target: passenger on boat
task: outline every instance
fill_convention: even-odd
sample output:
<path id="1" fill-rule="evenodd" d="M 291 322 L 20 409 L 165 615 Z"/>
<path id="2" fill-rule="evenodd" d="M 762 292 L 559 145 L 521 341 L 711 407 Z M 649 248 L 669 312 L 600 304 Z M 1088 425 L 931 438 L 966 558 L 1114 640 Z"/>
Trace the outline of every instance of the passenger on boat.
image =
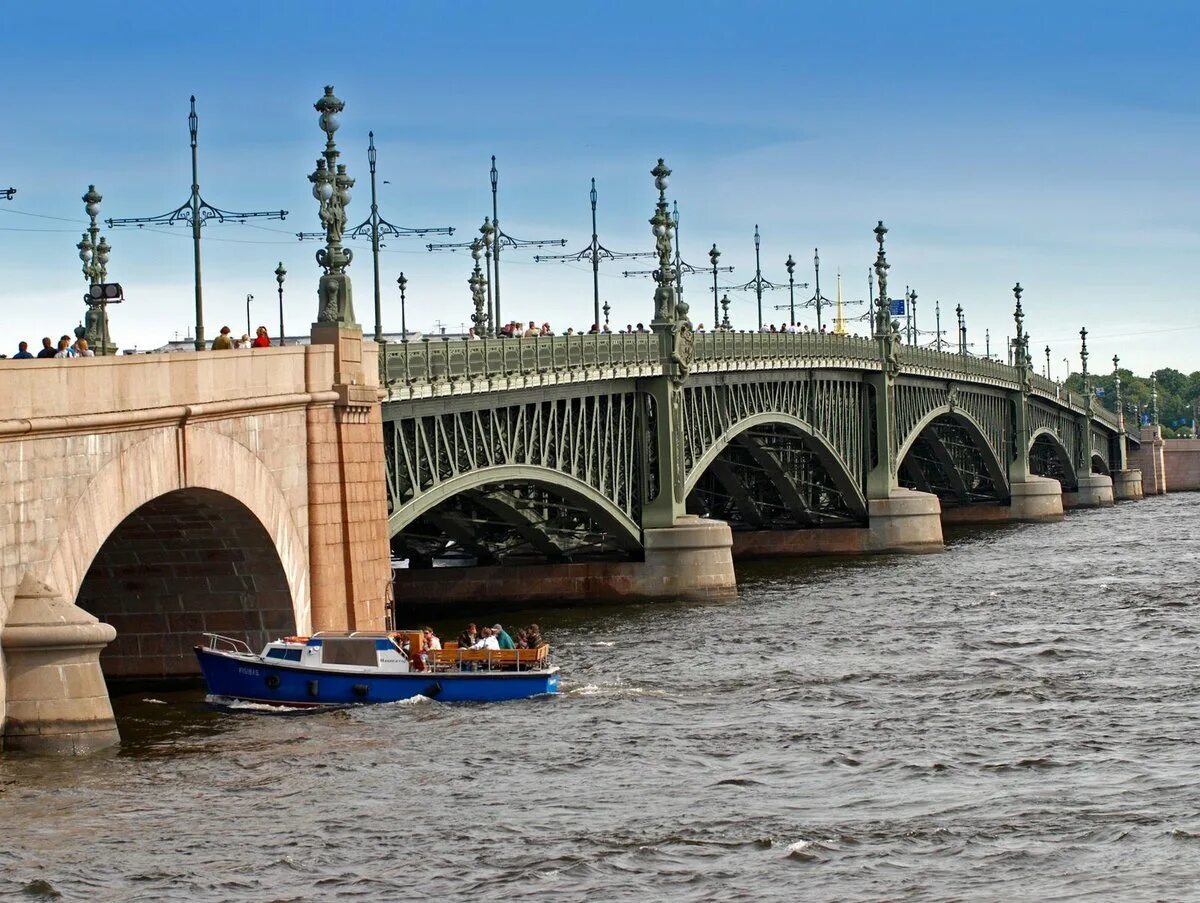
<path id="1" fill-rule="evenodd" d="M 517 649 L 528 649 L 526 630 L 520 629 L 522 630 L 518 630 L 514 638 L 514 642 Z"/>
<path id="2" fill-rule="evenodd" d="M 476 642 L 479 637 L 475 623 L 470 623 L 464 632 L 459 636 L 458 645 L 461 648 L 470 648 Z"/>
<path id="3" fill-rule="evenodd" d="M 440 639 L 434 633 L 432 627 L 428 626 L 423 628 L 424 641 L 423 644 L 425 649 L 432 650 L 442 650 L 442 645 Z"/>
<path id="4" fill-rule="evenodd" d="M 501 647 L 496 637 L 493 633 L 491 629 L 484 627 L 481 636 L 475 643 L 468 647 L 473 650 L 480 649 L 499 650 Z"/>
<path id="5" fill-rule="evenodd" d="M 514 649 L 516 648 L 512 638 L 503 628 L 499 623 L 492 626 L 492 633 L 497 639 L 500 649 Z"/>
<path id="6" fill-rule="evenodd" d="M 544 642 L 540 632 L 539 624 L 530 624 L 526 631 L 526 636 L 527 648 L 536 649 L 540 647 Z"/>

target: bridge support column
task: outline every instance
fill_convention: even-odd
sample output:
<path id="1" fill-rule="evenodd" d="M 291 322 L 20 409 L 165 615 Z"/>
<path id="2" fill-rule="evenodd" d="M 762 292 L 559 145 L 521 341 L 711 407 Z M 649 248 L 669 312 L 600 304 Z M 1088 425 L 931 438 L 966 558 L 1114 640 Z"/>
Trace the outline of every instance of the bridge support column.
<path id="1" fill-rule="evenodd" d="M 1023 522 L 1044 522 L 1061 520 L 1064 514 L 1064 498 L 1061 485 L 1057 480 L 1025 474 L 1023 481 L 1011 483 L 1010 493 L 1009 520 Z"/>
<path id="2" fill-rule="evenodd" d="M 384 629 L 391 574 L 387 524 L 386 482 L 376 344 L 363 341 L 360 326 L 326 321 L 312 326 L 312 345 L 334 345 L 333 373 L 317 365 L 318 355 L 310 356 L 309 391 L 335 391 L 338 397 L 330 404 L 308 409 L 309 508 L 312 622 L 307 629 Z"/>
<path id="3" fill-rule="evenodd" d="M 7 702 L 2 744 L 5 750 L 64 755 L 81 755 L 119 743 L 119 737 L 99 661 L 100 651 L 117 636 L 114 628 L 61 598 L 53 589 L 26 576 L 16 591 L 13 604 L 0 638 L 7 670 Z"/>
<path id="4" fill-rule="evenodd" d="M 1062 497 L 1063 509 L 1110 507 L 1114 504 L 1113 479 L 1106 475 L 1093 473 L 1079 476 L 1078 481 L 1078 489 L 1074 492 L 1063 492 Z"/>
<path id="5" fill-rule="evenodd" d="M 869 524 L 867 546 L 865 552 L 901 552 L 920 553 L 941 551 L 944 547 L 941 519 L 941 508 L 937 495 L 900 488 L 893 490 L 887 499 L 868 499 Z"/>
<path id="6" fill-rule="evenodd" d="M 1142 471 L 1135 469 L 1127 469 L 1114 472 L 1112 476 L 1114 501 L 1139 500 L 1143 499 Z"/>
<path id="7" fill-rule="evenodd" d="M 645 559 L 634 579 L 638 587 L 636 594 L 650 598 L 703 599 L 731 597 L 737 594 L 732 555 L 732 531 L 727 523 L 691 515 L 677 517 L 672 528 L 644 529 Z"/>

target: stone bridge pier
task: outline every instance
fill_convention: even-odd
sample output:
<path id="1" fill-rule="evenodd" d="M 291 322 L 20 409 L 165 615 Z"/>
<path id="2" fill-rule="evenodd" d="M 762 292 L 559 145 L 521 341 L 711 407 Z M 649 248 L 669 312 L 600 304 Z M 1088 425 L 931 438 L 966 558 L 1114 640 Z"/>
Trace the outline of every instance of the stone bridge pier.
<path id="1" fill-rule="evenodd" d="M 159 678 L 198 674 L 193 648 L 205 631 L 225 634 L 259 646 L 272 636 L 321 629 L 384 627 L 390 578 L 376 346 L 350 324 L 315 327 L 312 346 L 71 360 L 7 361 L 0 374 L 0 586 L 0 736 L 6 750 L 82 752 L 113 742 L 116 735 L 104 678 Z"/>

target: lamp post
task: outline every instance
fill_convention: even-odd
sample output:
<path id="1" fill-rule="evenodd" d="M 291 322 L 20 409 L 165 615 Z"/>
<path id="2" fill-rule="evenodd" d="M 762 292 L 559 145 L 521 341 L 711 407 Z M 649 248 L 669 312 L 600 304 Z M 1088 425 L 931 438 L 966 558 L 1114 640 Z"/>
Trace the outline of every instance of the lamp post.
<path id="1" fill-rule="evenodd" d="M 279 303 L 279 343 L 281 347 L 285 345 L 284 310 L 283 303 L 283 288 L 286 275 L 286 271 L 281 260 L 274 272 L 277 283 Z"/>
<path id="2" fill-rule="evenodd" d="M 714 315 L 713 319 L 714 329 L 719 324 L 718 307 L 718 263 L 721 253 L 714 242 L 708 254 L 710 261 L 713 278 Z"/>
<path id="3" fill-rule="evenodd" d="M 521 248 L 558 246 L 565 247 L 567 243 L 566 239 L 540 240 L 527 240 L 514 238 L 501 229 L 498 216 L 498 171 L 496 165 L 496 157 L 492 154 L 491 161 L 490 178 L 493 214 L 490 220 L 491 234 L 489 245 L 494 265 L 489 284 L 489 293 L 494 299 L 494 310 L 488 318 L 497 326 L 501 321 L 500 278 L 500 250 L 505 246 L 515 249 Z M 471 247 L 472 241 L 458 243 L 432 243 L 425 245 L 428 251 L 452 250 Z M 485 218 L 485 224 L 490 223 Z"/>
<path id="4" fill-rule="evenodd" d="M 111 249 L 105 237 L 99 235 L 98 217 L 102 198 L 93 185 L 89 185 L 88 190 L 82 198 L 89 218 L 89 226 L 77 246 L 82 264 L 82 273 L 90 286 L 105 283 L 107 276 L 107 264 L 110 258 Z M 91 343 L 100 345 L 100 355 L 109 354 L 107 303 L 101 296 L 103 292 L 90 292 L 84 296 L 89 308 L 85 316 L 87 327 L 84 334 Z"/>
<path id="5" fill-rule="evenodd" d="M 956 306 L 958 336 L 959 354 L 965 354 L 965 326 L 962 306 L 960 304 Z"/>
<path id="6" fill-rule="evenodd" d="M 497 336 L 500 326 L 493 308 L 492 279 L 492 253 L 495 230 L 489 217 L 486 216 L 479 230 L 484 244 L 484 253 L 486 270 L 488 319 L 490 330 L 490 335 Z"/>
<path id="7" fill-rule="evenodd" d="M 474 261 L 474 268 L 471 276 L 468 281 L 471 288 L 474 309 L 471 318 L 474 325 L 476 336 L 486 335 L 488 328 L 485 291 L 486 280 L 481 270 L 480 262 L 483 252 L 483 244 L 482 239 L 477 239 L 471 249 L 471 254 Z"/>
<path id="8" fill-rule="evenodd" d="M 1028 352 L 1028 337 L 1024 331 L 1023 326 L 1024 314 L 1021 299 L 1023 290 L 1019 282 L 1014 285 L 1013 292 L 1015 298 L 1014 319 L 1016 326 L 1016 333 L 1014 345 L 1015 355 L 1013 365 L 1019 368 L 1026 368 L 1030 363 Z"/>
<path id="9" fill-rule="evenodd" d="M 599 275 L 600 259 L 620 259 L 653 257 L 653 252 L 613 252 L 599 243 L 597 227 L 597 202 L 598 198 L 594 177 L 589 195 L 591 207 L 592 233 L 590 244 L 578 252 L 570 254 L 552 255 L 535 255 L 535 262 L 554 260 L 563 261 L 573 260 L 577 261 L 591 260 L 593 273 L 593 323 L 599 326 L 600 320 Z"/>
<path id="10" fill-rule="evenodd" d="M 916 290 L 912 289 L 909 294 L 909 303 L 910 309 L 909 324 L 910 328 L 909 345 L 916 345 L 919 335 L 919 330 L 917 324 L 917 304 L 918 294 Z"/>
<path id="11" fill-rule="evenodd" d="M 401 301 L 402 333 L 401 343 L 408 343 L 406 323 L 406 289 L 408 281 L 402 271 L 397 279 L 397 284 L 399 289 Z"/>
<path id="12" fill-rule="evenodd" d="M 728 331 L 732 331 L 732 326 L 728 313 L 730 301 L 727 293 L 722 298 L 720 303 L 722 308 L 723 313 L 720 325 L 723 330 Z"/>
<path id="13" fill-rule="evenodd" d="M 890 267 L 886 260 L 884 248 L 884 242 L 887 229 L 881 220 L 877 225 L 874 230 L 878 247 L 877 256 L 874 266 L 874 270 L 879 290 L 874 319 L 874 335 L 876 339 L 885 339 L 891 334 L 889 302 L 887 295 L 887 271 Z"/>
<path id="14" fill-rule="evenodd" d="M 1071 367 L 1069 359 L 1070 358 L 1064 357 L 1063 362 L 1066 367 L 1066 373 L 1063 379 L 1063 384 L 1065 385 L 1071 374 Z"/>
<path id="15" fill-rule="evenodd" d="M 1152 419 L 1152 425 L 1158 428 L 1159 424 L 1158 396 L 1157 391 L 1157 378 L 1156 374 L 1152 373 L 1151 378 L 1151 397 Z"/>
<path id="16" fill-rule="evenodd" d="M 246 294 L 246 305 L 247 327 L 246 336 L 251 335 L 252 330 L 251 325 L 250 306 L 254 296 L 251 294 Z"/>
<path id="17" fill-rule="evenodd" d="M 1113 364 L 1115 403 L 1115 410 L 1118 422 L 1118 432 L 1123 436 L 1125 432 L 1125 428 L 1124 415 L 1121 396 L 1121 381 L 1119 373 L 1119 357 L 1114 354 L 1113 359 Z M 1124 470 L 1126 468 L 1122 467 L 1120 469 Z"/>
<path id="18" fill-rule="evenodd" d="M 179 207 L 162 215 L 151 217 L 108 219 L 107 224 L 111 227 L 152 225 L 156 224 L 169 225 L 179 222 L 190 224 L 192 230 L 194 259 L 194 285 L 196 326 L 194 348 L 199 351 L 205 349 L 201 273 L 201 226 L 212 219 L 220 223 L 229 220 L 243 223 L 246 219 L 262 217 L 284 219 L 288 212 L 284 210 L 271 211 L 233 212 L 220 209 L 208 203 L 201 197 L 198 181 L 198 119 L 195 108 L 195 95 L 190 98 L 191 106 L 188 118 L 190 137 L 192 177 L 191 193 L 187 201 Z"/>
<path id="19" fill-rule="evenodd" d="M 1046 378 L 1048 379 L 1052 378 L 1050 373 L 1051 367 L 1050 357 L 1051 355 L 1051 349 L 1049 345 L 1047 345 L 1044 350 L 1045 351 L 1046 365 Z"/>
<path id="20" fill-rule="evenodd" d="M 315 256 L 318 264 L 324 271 L 319 283 L 319 306 L 317 322 L 323 324 L 356 325 L 353 305 L 351 281 L 346 269 L 353 259 L 353 251 L 341 245 L 347 220 L 346 209 L 351 199 L 351 189 L 356 181 L 348 175 L 346 165 L 337 162 L 340 154 L 333 137 L 340 125 L 340 115 L 346 104 L 333 94 L 333 86 L 325 86 L 324 94 L 313 106 L 320 113 L 318 123 L 327 138 L 322 156 L 317 159 L 315 171 L 307 177 L 313 184 L 313 195 L 319 205 L 319 217 L 325 228 L 326 246 L 318 250 Z"/>
<path id="21" fill-rule="evenodd" d="M 378 343 L 383 341 L 382 326 L 379 251 L 384 245 L 380 238 L 390 236 L 398 238 L 434 234 L 453 235 L 454 227 L 409 227 L 397 226 L 384 219 L 379 213 L 376 185 L 377 155 L 372 130 L 368 135 L 369 139 L 368 154 L 371 194 L 371 209 L 368 218 L 345 234 L 348 239 L 357 239 L 365 236 L 370 238 L 372 246 L 375 329 L 374 340 Z M 325 238 L 325 232 L 301 232 L 296 235 L 300 240 Z"/>
<path id="22" fill-rule="evenodd" d="M 604 318 L 603 325 L 605 331 L 608 331 L 609 325 L 611 308 L 607 300 L 606 300 L 602 308 Z"/>
<path id="23" fill-rule="evenodd" d="M 1081 327 L 1080 333 L 1081 343 L 1081 373 L 1083 393 L 1086 403 L 1090 405 L 1091 395 L 1087 362 L 1089 356 L 1086 343 L 1087 332 L 1086 327 Z"/>
<path id="24" fill-rule="evenodd" d="M 816 309 L 817 331 L 820 332 L 823 324 L 822 315 L 823 308 L 834 306 L 835 302 L 822 295 L 820 288 L 819 272 L 820 262 L 818 249 L 814 248 L 813 260 L 814 264 L 814 295 L 801 306 L 806 308 L 810 307 Z M 874 295 L 874 284 L 870 268 L 868 268 L 869 280 L 869 286 L 868 299 L 872 299 Z M 864 302 L 854 300 L 843 300 L 843 305 L 856 305 Z"/>
<path id="25" fill-rule="evenodd" d="M 795 326 L 795 304 L 794 293 L 795 283 L 794 278 L 795 262 L 791 254 L 789 254 L 785 264 L 789 280 L 789 324 Z"/>

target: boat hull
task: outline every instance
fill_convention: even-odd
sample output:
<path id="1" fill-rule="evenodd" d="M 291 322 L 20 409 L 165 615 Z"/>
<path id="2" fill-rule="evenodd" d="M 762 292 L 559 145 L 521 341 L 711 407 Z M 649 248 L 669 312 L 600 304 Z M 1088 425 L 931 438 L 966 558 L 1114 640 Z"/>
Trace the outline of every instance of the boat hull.
<path id="1" fill-rule="evenodd" d="M 198 646 L 194 649 L 211 696 L 280 706 L 311 707 L 394 702 L 423 696 L 444 702 L 492 702 L 513 700 L 557 692 L 559 679 L 558 668 L 534 671 L 414 672 L 391 674 L 352 672 L 282 666 Z"/>

